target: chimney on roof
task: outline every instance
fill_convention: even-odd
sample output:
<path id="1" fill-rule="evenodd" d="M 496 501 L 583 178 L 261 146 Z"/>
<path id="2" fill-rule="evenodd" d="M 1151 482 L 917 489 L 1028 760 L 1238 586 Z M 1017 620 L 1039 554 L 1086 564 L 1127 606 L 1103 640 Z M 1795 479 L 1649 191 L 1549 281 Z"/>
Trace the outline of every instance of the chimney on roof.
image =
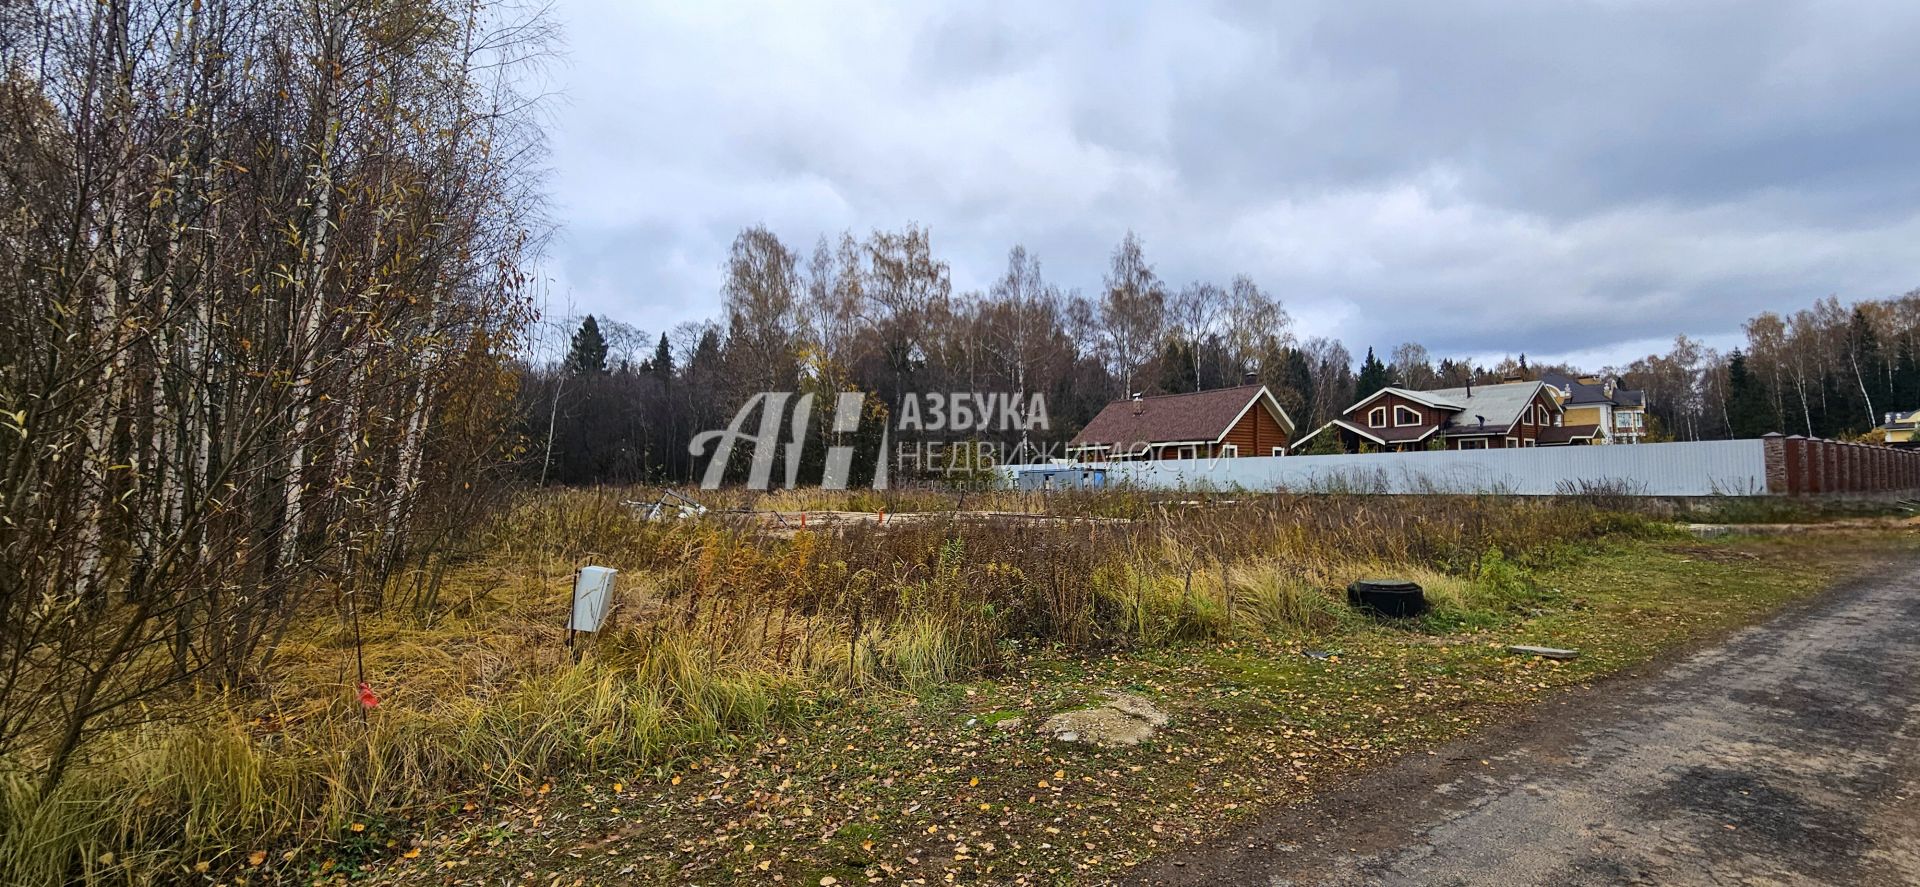
<path id="1" fill-rule="evenodd" d="M 1144 405 L 1142 393 L 1136 392 L 1132 394 L 1133 410 L 1134 415 L 1141 415 L 1144 411 Z"/>
<path id="2" fill-rule="evenodd" d="M 1249 371 L 1243 374 L 1243 385 L 1253 385 L 1257 383 L 1257 372 Z"/>

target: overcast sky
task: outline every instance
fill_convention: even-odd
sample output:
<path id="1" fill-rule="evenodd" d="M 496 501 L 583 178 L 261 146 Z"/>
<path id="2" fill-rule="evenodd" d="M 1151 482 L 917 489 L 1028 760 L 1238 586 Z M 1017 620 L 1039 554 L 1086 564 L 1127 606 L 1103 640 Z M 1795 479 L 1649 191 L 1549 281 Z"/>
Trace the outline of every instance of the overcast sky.
<path id="1" fill-rule="evenodd" d="M 562 226 L 547 263 L 552 314 L 598 312 L 652 332 L 716 315 L 724 251 L 740 228 L 761 222 L 804 253 L 820 234 L 926 224 L 959 292 L 987 286 L 1016 242 L 1038 255 L 1053 282 L 1095 294 L 1113 246 L 1131 227 L 1170 286 L 1246 273 L 1283 299 L 1301 335 L 1337 335 L 1356 353 L 1418 339 L 1437 354 L 1567 356 L 1593 366 L 1639 357 L 1682 331 L 1727 348 L 1753 312 L 1800 307 L 1831 292 L 1846 300 L 1894 295 L 1920 283 L 1920 2 L 1640 2 L 1636 0 L 1141 4 L 1112 3 L 639 4 L 630 0 L 560 0 L 566 59 L 552 74 L 563 97 L 551 111 L 553 211 Z"/>

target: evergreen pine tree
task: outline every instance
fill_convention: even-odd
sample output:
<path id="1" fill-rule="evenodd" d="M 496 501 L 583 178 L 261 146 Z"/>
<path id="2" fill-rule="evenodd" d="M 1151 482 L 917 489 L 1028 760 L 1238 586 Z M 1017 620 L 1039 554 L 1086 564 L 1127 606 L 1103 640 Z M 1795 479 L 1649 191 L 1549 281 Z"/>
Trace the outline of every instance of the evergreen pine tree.
<path id="1" fill-rule="evenodd" d="M 1179 339 L 1169 337 L 1166 342 L 1161 358 L 1161 370 L 1158 382 L 1159 389 L 1166 393 L 1186 393 L 1200 390 L 1198 378 L 1194 374 L 1193 348 Z"/>
<path id="2" fill-rule="evenodd" d="M 1360 399 L 1368 397 L 1383 388 L 1391 386 L 1393 382 L 1391 371 L 1377 358 L 1372 348 L 1369 348 L 1355 383 L 1355 398 Z"/>
<path id="3" fill-rule="evenodd" d="M 1773 426 L 1769 396 L 1765 381 L 1748 370 L 1745 354 L 1736 349 L 1730 356 L 1728 371 L 1727 413 L 1731 437 L 1742 439 L 1759 437 L 1776 430 Z"/>
<path id="4" fill-rule="evenodd" d="M 565 365 L 569 372 L 576 374 L 596 374 L 605 372 L 608 353 L 608 346 L 595 317 L 588 314 L 572 339 L 571 349 L 566 359 Z"/>
<path id="5" fill-rule="evenodd" d="M 1885 358 L 1870 319 L 1862 308 L 1856 307 L 1850 319 L 1848 331 L 1849 356 L 1858 366 L 1849 369 L 1851 388 L 1848 399 L 1853 407 L 1843 419 L 1846 432 L 1857 433 L 1869 429 L 1881 421 L 1879 413 L 1892 409 Z"/>
<path id="6" fill-rule="evenodd" d="M 1920 366 L 1909 343 L 1903 339 L 1898 347 L 1893 376 L 1892 401 L 1882 412 L 1903 412 L 1920 408 Z"/>
<path id="7" fill-rule="evenodd" d="M 1308 423 L 1316 421 L 1316 410 L 1318 406 L 1313 400 L 1314 386 L 1310 366 L 1306 356 L 1299 348 L 1287 348 L 1281 362 L 1280 392 L 1275 393 L 1291 408 L 1291 418 L 1303 428 Z"/>
<path id="8" fill-rule="evenodd" d="M 675 372 L 675 365 L 666 333 L 662 333 L 659 340 L 652 358 L 646 362 L 644 369 L 663 381 L 671 381 Z"/>
<path id="9" fill-rule="evenodd" d="M 1345 453 L 1341 440 L 1341 433 L 1338 428 L 1327 428 L 1312 436 L 1300 449 L 1291 452 L 1296 455 L 1336 455 Z"/>

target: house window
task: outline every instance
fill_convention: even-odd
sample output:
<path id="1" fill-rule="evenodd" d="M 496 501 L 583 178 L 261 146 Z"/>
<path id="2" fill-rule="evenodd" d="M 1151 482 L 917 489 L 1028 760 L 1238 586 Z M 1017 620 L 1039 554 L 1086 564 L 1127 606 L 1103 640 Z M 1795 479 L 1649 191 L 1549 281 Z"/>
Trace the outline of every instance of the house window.
<path id="1" fill-rule="evenodd" d="M 1394 409 L 1394 427 L 1415 426 L 1423 424 L 1424 418 L 1419 411 L 1403 405 L 1396 405 Z"/>
<path id="2" fill-rule="evenodd" d="M 1526 426 L 1531 426 L 1535 424 L 1535 411 L 1531 407 L 1523 411 L 1521 423 Z"/>
<path id="3" fill-rule="evenodd" d="M 1234 444 L 1224 444 L 1221 449 L 1221 456 L 1225 458 L 1234 458 L 1238 457 L 1238 447 Z"/>
<path id="4" fill-rule="evenodd" d="M 1387 421 L 1387 411 L 1385 407 L 1377 407 L 1369 411 L 1368 418 L 1368 426 L 1374 428 L 1381 428 L 1386 427 Z"/>
<path id="5" fill-rule="evenodd" d="M 1271 448 L 1271 452 L 1270 455 L 1275 456 L 1284 456 L 1286 448 L 1282 446 L 1276 446 Z"/>
<path id="6" fill-rule="evenodd" d="M 1527 448 L 1531 448 L 1536 446 L 1536 441 L 1533 439 L 1527 439 L 1523 441 L 1523 447 Z"/>
<path id="7" fill-rule="evenodd" d="M 1177 448 L 1175 451 L 1177 459 L 1192 459 L 1196 458 L 1197 452 L 1194 446 L 1189 445 Z"/>
<path id="8" fill-rule="evenodd" d="M 1510 436 L 1505 439 L 1505 444 L 1507 448 L 1517 448 L 1519 445 L 1519 438 Z"/>
<path id="9" fill-rule="evenodd" d="M 1463 450 L 1483 450 L 1488 448 L 1488 443 L 1486 438 L 1464 438 L 1458 441 L 1458 449 Z"/>

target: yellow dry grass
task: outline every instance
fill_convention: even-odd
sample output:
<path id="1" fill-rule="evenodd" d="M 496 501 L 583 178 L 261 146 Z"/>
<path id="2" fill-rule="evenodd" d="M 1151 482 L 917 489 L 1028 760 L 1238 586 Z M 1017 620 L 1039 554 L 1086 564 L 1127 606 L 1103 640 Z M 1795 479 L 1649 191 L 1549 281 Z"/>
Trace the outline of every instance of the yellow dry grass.
<path id="1" fill-rule="evenodd" d="M 1129 494 L 1056 499 L 1060 522 L 919 520 L 893 528 L 776 534 L 718 518 L 650 525 L 623 504 L 634 491 L 541 493 L 505 514 L 474 558 L 439 580 L 429 606 L 362 613 L 356 624 L 339 613 L 310 613 L 280 645 L 258 691 L 247 696 L 172 700 L 148 725 L 96 741 L 86 764 L 44 805 L 19 768 L 0 772 L 0 873 L 8 884 L 145 883 L 248 865 L 253 854 L 351 838 L 355 824 L 410 815 L 478 793 L 526 791 L 558 771 L 662 764 L 730 734 L 798 720 L 819 703 L 850 692 L 917 692 L 968 676 L 1012 640 L 1136 645 L 1327 631 L 1352 618 L 1338 590 L 1354 577 L 1392 572 L 1422 581 L 1443 613 L 1500 607 L 1526 592 L 1524 576 L 1489 544 L 1539 552 L 1603 525 L 1598 514 L 1560 503 L 1432 502 L 1414 516 L 1388 504 L 1335 500 L 1258 501 L 1219 508 L 1163 507 Z M 568 649 L 564 632 L 573 569 L 588 562 L 621 569 L 614 625 Z M 755 507 L 926 507 L 933 494 L 898 494 L 879 502 L 856 502 L 853 494 L 792 493 L 760 497 Z M 1000 511 L 1029 507 L 1023 496 L 975 496 L 969 503 Z M 381 703 L 367 710 L 354 699 L 362 668 Z M 387 599 L 423 584 L 403 575 Z"/>

